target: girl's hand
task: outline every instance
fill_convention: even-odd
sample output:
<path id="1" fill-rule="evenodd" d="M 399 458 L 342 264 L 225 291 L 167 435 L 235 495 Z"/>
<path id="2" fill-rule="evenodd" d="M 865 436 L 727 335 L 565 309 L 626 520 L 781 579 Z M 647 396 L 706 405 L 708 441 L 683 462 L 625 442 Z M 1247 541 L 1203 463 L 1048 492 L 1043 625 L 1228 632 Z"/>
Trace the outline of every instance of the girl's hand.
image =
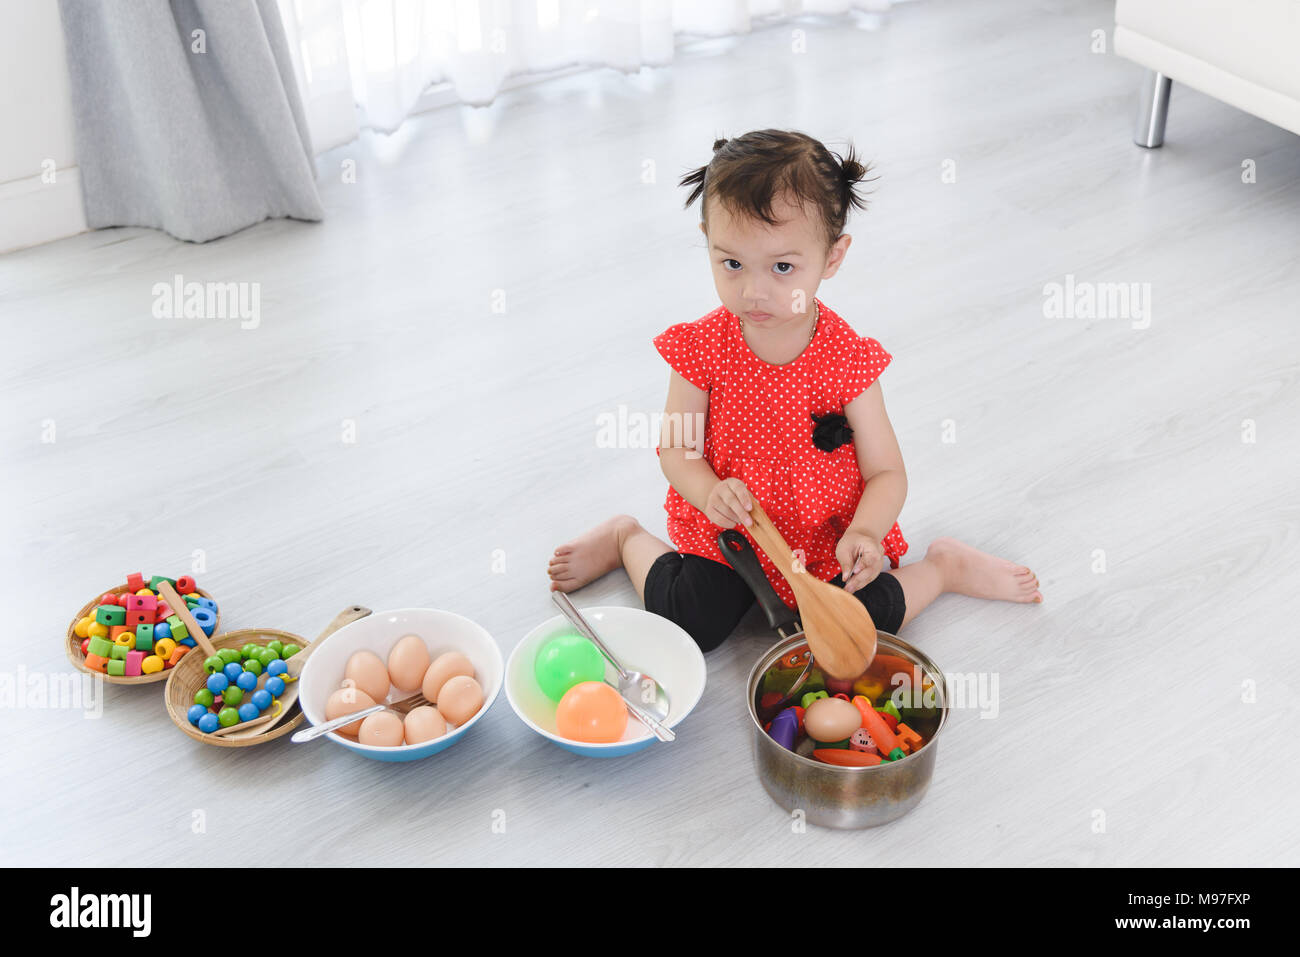
<path id="1" fill-rule="evenodd" d="M 837 543 L 836 556 L 841 566 L 845 590 L 855 592 L 875 579 L 883 570 L 884 550 L 880 540 L 870 533 L 850 528 Z"/>
<path id="2" fill-rule="evenodd" d="M 753 524 L 749 513 L 752 503 L 750 493 L 741 480 L 734 478 L 720 480 L 711 490 L 705 504 L 704 513 L 711 522 L 723 528 L 734 528 L 738 523 L 747 527 Z"/>

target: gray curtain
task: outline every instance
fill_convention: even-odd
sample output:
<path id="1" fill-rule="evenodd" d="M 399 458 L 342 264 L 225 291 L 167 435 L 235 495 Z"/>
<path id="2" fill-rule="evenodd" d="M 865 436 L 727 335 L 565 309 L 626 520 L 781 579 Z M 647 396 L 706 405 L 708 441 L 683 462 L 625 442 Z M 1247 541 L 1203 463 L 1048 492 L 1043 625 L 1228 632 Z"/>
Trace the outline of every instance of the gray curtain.
<path id="1" fill-rule="evenodd" d="M 317 221 L 323 217 L 309 136 L 276 0 L 132 0 L 115 4 L 94 0 L 59 0 L 71 79 L 77 153 L 87 222 L 92 228 L 133 225 L 159 228 L 182 240 L 205 242 L 275 216 Z"/>

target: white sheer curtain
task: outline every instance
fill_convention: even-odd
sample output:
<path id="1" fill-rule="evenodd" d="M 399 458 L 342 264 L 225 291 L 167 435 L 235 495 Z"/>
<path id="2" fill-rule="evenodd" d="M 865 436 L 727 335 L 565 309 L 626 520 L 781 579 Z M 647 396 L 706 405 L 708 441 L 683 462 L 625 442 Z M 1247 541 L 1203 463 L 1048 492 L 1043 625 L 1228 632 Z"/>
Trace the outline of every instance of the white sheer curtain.
<path id="1" fill-rule="evenodd" d="M 717 36 L 749 32 L 756 23 L 809 14 L 844 14 L 853 9 L 879 13 L 888 9 L 891 0 L 279 0 L 315 150 L 320 152 L 355 138 L 362 126 L 390 133 L 399 127 L 431 84 L 447 81 L 461 102 L 485 106 L 495 98 L 507 77 L 577 65 L 610 66 L 626 71 L 671 63 L 677 34 Z"/>

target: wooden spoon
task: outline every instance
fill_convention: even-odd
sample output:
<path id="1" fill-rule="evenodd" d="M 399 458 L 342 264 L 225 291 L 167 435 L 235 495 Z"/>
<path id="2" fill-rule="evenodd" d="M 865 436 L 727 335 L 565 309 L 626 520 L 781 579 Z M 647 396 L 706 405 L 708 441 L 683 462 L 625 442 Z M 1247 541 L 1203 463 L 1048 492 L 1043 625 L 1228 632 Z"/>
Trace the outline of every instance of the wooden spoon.
<path id="1" fill-rule="evenodd" d="M 297 699 L 301 683 L 298 679 L 309 656 L 323 643 L 324 639 L 347 624 L 372 614 L 371 609 L 354 605 L 339 613 L 317 638 L 287 660 L 287 672 L 283 677 L 295 679 L 287 681 L 284 691 L 277 700 L 281 706 L 278 711 L 271 711 L 249 722 L 244 722 L 214 731 L 211 735 L 235 739 L 250 738 L 266 733 L 289 713 Z M 259 687 L 265 683 L 265 673 L 259 681 Z"/>
<path id="2" fill-rule="evenodd" d="M 804 631 L 813 657 L 823 672 L 836 679 L 853 679 L 863 674 L 875 655 L 877 638 L 876 628 L 865 606 L 851 593 L 821 580 L 807 572 L 756 499 L 751 498 L 753 506 L 751 511 L 752 525 L 747 528 L 754 540 L 785 578 L 794 593 Z"/>

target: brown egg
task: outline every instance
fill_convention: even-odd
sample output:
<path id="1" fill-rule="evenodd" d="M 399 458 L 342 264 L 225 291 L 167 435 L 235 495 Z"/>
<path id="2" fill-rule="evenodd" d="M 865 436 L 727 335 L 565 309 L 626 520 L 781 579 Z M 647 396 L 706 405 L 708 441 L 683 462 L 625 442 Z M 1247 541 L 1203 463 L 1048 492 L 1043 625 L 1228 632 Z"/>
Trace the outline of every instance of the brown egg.
<path id="1" fill-rule="evenodd" d="M 460 675 L 471 677 L 475 676 L 474 666 L 466 656 L 459 652 L 452 651 L 441 654 L 430 664 L 423 678 L 421 689 L 424 697 L 431 702 L 437 702 L 439 692 L 450 678 Z"/>
<path id="2" fill-rule="evenodd" d="M 410 634 L 400 639 L 390 651 L 387 664 L 389 676 L 394 686 L 401 691 L 410 692 L 420 687 L 423 678 L 430 664 L 430 655 L 424 642 L 418 635 Z"/>
<path id="3" fill-rule="evenodd" d="M 404 739 L 406 744 L 416 744 L 435 739 L 446 733 L 447 728 L 446 721 L 435 707 L 424 705 L 412 709 L 404 718 Z"/>
<path id="4" fill-rule="evenodd" d="M 325 707 L 325 720 L 331 720 L 372 706 L 377 703 L 372 697 L 358 687 L 350 686 L 335 691 L 328 698 Z M 353 738 L 357 736 L 362 724 L 362 719 L 340 728 L 337 733 Z"/>
<path id="5" fill-rule="evenodd" d="M 862 716 L 855 705 L 840 698 L 825 698 L 814 701 L 806 711 L 804 718 L 804 728 L 809 737 L 816 741 L 829 743 L 842 741 L 850 737 L 862 725 Z"/>
<path id="6" fill-rule="evenodd" d="M 384 662 L 378 655 L 370 651 L 358 651 L 351 655 L 346 665 L 344 677 L 353 681 L 358 689 L 363 691 L 376 702 L 386 701 L 390 688 L 389 674 Z"/>
<path id="7" fill-rule="evenodd" d="M 383 711 L 371 715 L 363 720 L 357 738 L 359 743 L 375 746 L 390 747 L 403 745 L 404 736 L 404 726 L 402 718 L 391 711 Z"/>
<path id="8" fill-rule="evenodd" d="M 458 727 L 465 723 L 477 713 L 484 701 L 483 689 L 474 678 L 461 675 L 450 678 L 441 688 L 437 708 L 448 722 Z"/>

